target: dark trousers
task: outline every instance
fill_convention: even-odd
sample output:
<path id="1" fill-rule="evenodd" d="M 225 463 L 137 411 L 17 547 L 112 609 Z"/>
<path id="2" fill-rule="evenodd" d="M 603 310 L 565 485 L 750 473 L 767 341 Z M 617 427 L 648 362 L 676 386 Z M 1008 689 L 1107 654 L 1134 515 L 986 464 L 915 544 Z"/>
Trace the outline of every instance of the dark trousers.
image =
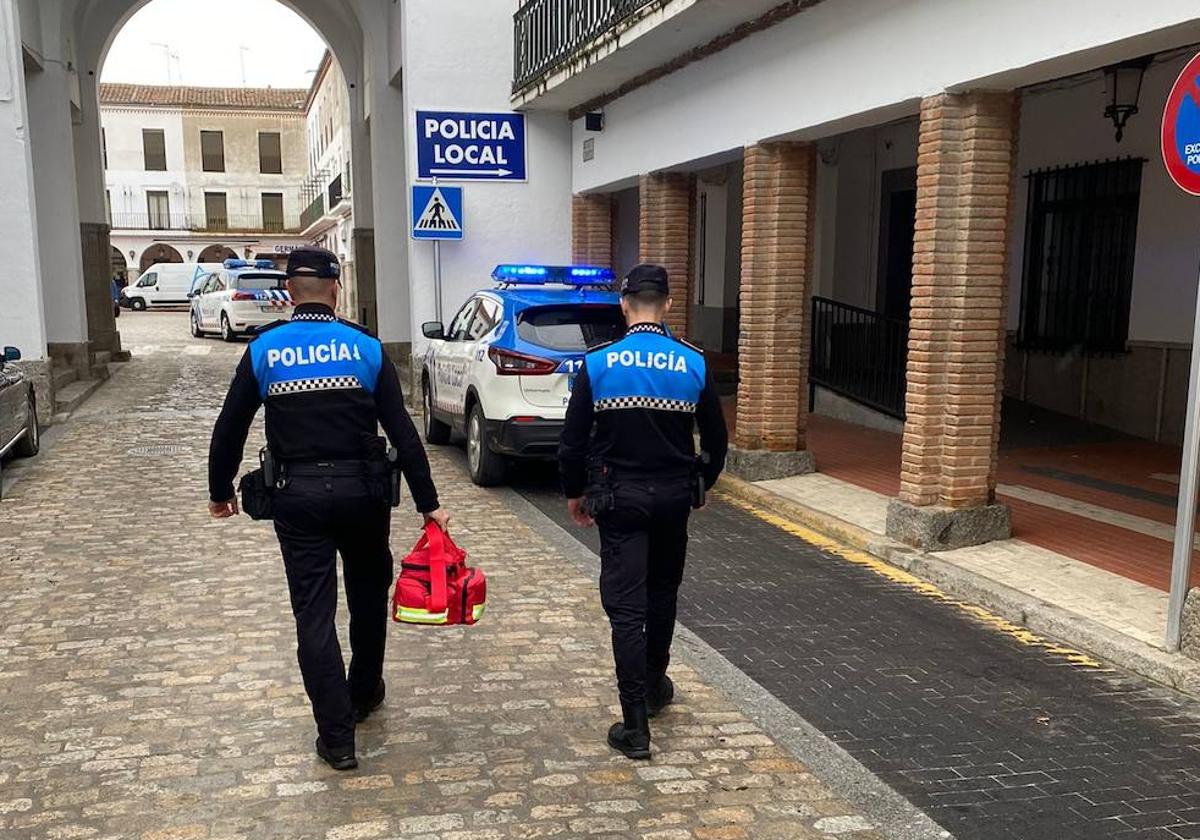
<path id="1" fill-rule="evenodd" d="M 298 641 L 297 653 L 306 691 L 311 701 L 319 735 L 327 746 L 334 749 L 354 746 L 354 705 L 367 703 L 381 679 L 389 614 L 389 590 L 393 574 L 393 560 L 389 549 L 390 507 L 371 492 L 366 479 L 350 477 L 296 478 L 274 495 L 274 518 L 287 576 Z M 341 553 L 349 614 L 349 638 L 352 654 L 348 677 L 336 631 L 337 589 L 336 556 Z"/>
<path id="2" fill-rule="evenodd" d="M 667 670 L 676 617 L 678 590 L 682 581 L 688 538 L 688 522 L 691 510 L 691 491 L 687 478 L 618 480 L 613 484 L 614 507 L 597 518 L 601 542 L 600 596 L 610 621 L 620 700 L 629 703 L 643 701 L 648 685 L 659 679 Z"/>

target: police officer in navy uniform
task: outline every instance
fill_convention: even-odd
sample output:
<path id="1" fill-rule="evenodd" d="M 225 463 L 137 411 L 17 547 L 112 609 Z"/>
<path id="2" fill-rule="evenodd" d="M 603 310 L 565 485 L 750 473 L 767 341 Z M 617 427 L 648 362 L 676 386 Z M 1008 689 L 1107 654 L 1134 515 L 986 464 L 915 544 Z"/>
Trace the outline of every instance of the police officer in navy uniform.
<path id="1" fill-rule="evenodd" d="M 571 517 L 582 526 L 598 525 L 601 539 L 601 599 L 609 618 L 623 720 L 610 727 L 608 744 L 631 759 L 650 757 L 649 717 L 657 715 L 673 699 L 674 687 L 667 674 L 676 615 L 677 597 L 683 574 L 691 509 L 703 505 L 703 492 L 712 487 L 723 469 L 729 440 L 720 402 L 701 350 L 672 336 L 662 323 L 671 306 L 667 271 L 659 265 L 638 265 L 623 279 L 621 304 L 629 328 L 624 339 L 591 350 L 573 386 L 559 452 L 561 481 Z M 699 427 L 701 455 L 695 454 L 694 431 Z"/>
<path id="2" fill-rule="evenodd" d="M 239 468 L 248 431 L 259 406 L 265 406 L 266 439 L 278 473 L 270 511 L 282 551 L 298 639 L 298 660 L 318 728 L 317 754 L 334 768 L 342 771 L 356 768 L 355 727 L 383 702 L 385 688 L 382 674 L 393 567 L 389 544 L 391 506 L 384 488 L 387 484 L 386 446 L 377 433 L 381 424 L 395 450 L 418 511 L 445 529 L 450 518 L 439 504 L 427 457 L 404 403 L 397 371 L 377 340 L 364 328 L 335 317 L 340 271 L 336 256 L 322 248 L 303 248 L 290 253 L 286 282 L 295 306 L 292 318 L 261 329 L 243 355 L 213 432 L 209 462 L 210 514 L 222 519 L 239 513 L 233 482 Z M 350 619 L 351 664 L 347 675 L 335 627 L 337 600 L 336 554 L 341 553 Z"/>

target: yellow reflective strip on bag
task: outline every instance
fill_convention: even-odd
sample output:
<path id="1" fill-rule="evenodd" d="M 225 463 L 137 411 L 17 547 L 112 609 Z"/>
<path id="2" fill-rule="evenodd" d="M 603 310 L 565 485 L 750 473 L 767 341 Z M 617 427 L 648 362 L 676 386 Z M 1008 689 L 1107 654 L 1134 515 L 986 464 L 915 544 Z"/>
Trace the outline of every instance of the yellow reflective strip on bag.
<path id="1" fill-rule="evenodd" d="M 485 609 L 485 604 L 479 604 L 473 606 L 473 620 L 477 621 L 483 616 Z"/>
<path id="2" fill-rule="evenodd" d="M 400 607 L 397 612 L 399 621 L 408 623 L 431 624 L 445 624 L 448 619 L 448 610 L 437 613 L 433 613 L 427 610 L 412 608 Z"/>

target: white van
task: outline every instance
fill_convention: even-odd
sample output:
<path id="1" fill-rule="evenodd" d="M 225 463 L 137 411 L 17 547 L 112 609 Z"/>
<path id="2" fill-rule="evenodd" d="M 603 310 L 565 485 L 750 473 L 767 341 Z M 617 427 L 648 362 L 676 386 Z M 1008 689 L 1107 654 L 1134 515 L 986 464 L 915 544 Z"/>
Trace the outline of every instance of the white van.
<path id="1" fill-rule="evenodd" d="M 152 266 L 135 281 L 121 291 L 120 305 L 138 311 L 156 306 L 188 304 L 190 295 L 196 283 L 214 272 L 220 271 L 224 266 L 219 263 L 159 263 Z"/>

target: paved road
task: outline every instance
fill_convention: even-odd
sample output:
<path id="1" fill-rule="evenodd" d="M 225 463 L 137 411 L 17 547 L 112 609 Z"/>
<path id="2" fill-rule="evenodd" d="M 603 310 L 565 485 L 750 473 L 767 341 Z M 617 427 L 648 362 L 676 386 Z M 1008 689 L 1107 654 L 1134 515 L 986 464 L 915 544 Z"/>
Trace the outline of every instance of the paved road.
<path id="1" fill-rule="evenodd" d="M 656 725 L 657 755 L 639 767 L 612 753 L 602 741 L 614 706 L 608 635 L 593 584 L 548 541 L 546 523 L 521 519 L 503 494 L 480 491 L 464 480 L 457 452 L 432 455 L 444 500 L 459 516 L 455 532 L 492 580 L 489 614 L 472 629 L 393 628 L 387 670 L 389 702 L 359 733 L 361 770 L 337 775 L 314 758 L 312 721 L 297 673 L 283 571 L 269 527 L 244 520 L 210 523 L 203 508 L 207 434 L 241 347 L 188 339 L 183 314 L 123 315 L 119 327 L 136 358 L 62 427 L 40 459 L 11 472 L 16 482 L 0 504 L 0 837 L 189 840 L 196 838 L 388 838 L 460 840 L 549 837 L 651 838 L 661 840 L 881 838 L 871 823 L 777 744 L 707 674 L 685 665 L 677 673 L 682 701 Z M 415 515 L 397 514 L 393 547 L 402 552 L 415 537 Z"/>
<path id="2" fill-rule="evenodd" d="M 1097 840 L 1104 837 L 1173 840 L 1200 836 L 1200 703 L 1123 673 L 1077 665 L 1064 653 L 1029 645 L 954 606 L 888 579 L 865 565 L 836 557 L 732 504 L 717 503 L 694 520 L 692 549 L 680 619 L 713 647 L 961 840 Z M 525 468 L 517 478 L 519 491 L 546 513 L 568 527 L 549 469 Z M 570 530 L 596 551 L 595 533 Z"/>

